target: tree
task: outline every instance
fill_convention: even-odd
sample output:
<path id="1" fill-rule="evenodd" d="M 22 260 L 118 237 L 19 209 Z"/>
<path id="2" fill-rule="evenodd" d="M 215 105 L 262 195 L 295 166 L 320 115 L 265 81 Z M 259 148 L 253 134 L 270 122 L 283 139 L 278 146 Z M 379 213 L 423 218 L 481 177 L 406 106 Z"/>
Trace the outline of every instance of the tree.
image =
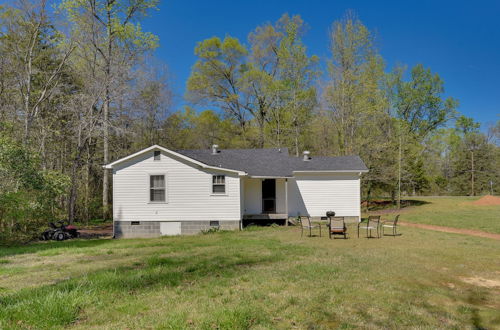
<path id="1" fill-rule="evenodd" d="M 299 156 L 300 140 L 306 130 L 310 126 L 309 124 L 313 110 L 316 104 L 316 91 L 314 83 L 317 76 L 316 65 L 319 59 L 315 56 L 309 57 L 306 52 L 306 48 L 301 41 L 301 36 L 304 24 L 300 16 L 289 17 L 288 15 L 284 15 L 278 22 L 278 26 L 282 26 L 283 31 L 283 37 L 281 41 L 277 52 L 278 56 L 278 82 L 272 86 L 276 90 L 272 92 L 277 95 L 281 95 L 281 99 L 277 105 L 273 118 L 276 123 L 283 119 L 282 127 L 289 126 L 289 134 L 292 140 L 288 144 L 293 146 L 297 157 Z M 278 131 L 285 129 L 276 127 Z"/>
<path id="2" fill-rule="evenodd" d="M 138 21 L 146 15 L 148 11 L 157 7 L 158 0 L 92 0 L 88 1 L 74 0 L 63 0 L 60 7 L 66 14 L 72 25 L 72 34 L 78 42 L 79 50 L 79 57 L 85 61 L 94 61 L 95 58 L 99 58 L 98 67 L 99 73 L 95 76 L 103 90 L 102 103 L 103 158 L 105 164 L 109 163 L 109 146 L 110 108 L 113 101 L 113 85 L 117 84 L 122 69 L 131 67 L 140 55 L 152 49 L 156 48 L 158 44 L 157 37 L 150 33 L 142 31 L 141 26 Z M 108 169 L 103 169 L 103 216 L 106 220 L 109 216 L 109 178 Z"/>
<path id="3" fill-rule="evenodd" d="M 127 114 L 130 121 L 134 120 L 139 122 L 139 132 L 133 136 L 137 148 L 143 148 L 160 143 L 160 132 L 161 125 L 168 115 L 172 104 L 173 92 L 171 91 L 167 67 L 161 64 L 150 64 L 155 62 L 150 58 L 146 59 L 149 64 L 144 63 L 135 70 L 133 82 L 129 88 L 131 97 L 130 103 L 131 113 Z M 129 121 L 126 125 L 130 125 Z"/>
<path id="4" fill-rule="evenodd" d="M 257 124 L 259 133 L 258 140 L 258 146 L 263 148 L 266 143 L 266 126 L 268 126 L 269 136 L 268 143 L 281 147 L 283 142 L 288 145 L 294 145 L 297 151 L 302 128 L 316 102 L 315 90 L 313 83 L 317 73 L 315 66 L 318 60 L 316 56 L 309 57 L 306 53 L 306 48 L 302 43 L 301 38 L 304 33 L 305 25 L 300 15 L 291 16 L 284 14 L 275 24 L 267 23 L 256 28 L 249 36 L 251 53 L 249 59 L 248 69 L 242 79 L 242 89 L 249 100 L 249 110 Z M 287 135 L 292 136 L 292 141 L 282 141 Z"/>
<path id="5" fill-rule="evenodd" d="M 247 68 L 245 58 L 248 53 L 247 49 L 235 38 L 228 36 L 222 40 L 217 37 L 210 38 L 199 43 L 194 50 L 199 59 L 195 64 L 192 72 L 187 84 L 187 97 L 194 102 L 205 105 L 213 105 L 221 109 L 228 115 L 236 120 L 239 124 L 244 135 L 247 119 L 247 113 L 248 105 L 240 93 L 239 83 L 243 74 Z"/>
<path id="6" fill-rule="evenodd" d="M 347 12 L 342 19 L 333 23 L 329 34 L 331 58 L 328 63 L 328 76 L 323 88 L 319 123 L 322 133 L 314 141 L 323 140 L 328 147 L 322 153 L 328 155 L 347 155 L 356 154 L 361 156 L 370 170 L 368 174 L 363 176 L 363 190 L 369 200 L 373 191 L 379 189 L 383 191 L 389 190 L 394 178 L 395 169 L 390 160 L 394 156 L 393 137 L 394 133 L 393 122 L 389 114 L 388 96 L 386 91 L 387 79 L 384 69 L 384 62 L 375 47 L 375 39 L 368 29 L 356 16 L 353 12 Z"/>
<path id="7" fill-rule="evenodd" d="M 335 128 L 336 139 L 335 143 L 340 155 L 347 155 L 355 153 L 359 153 L 361 144 L 359 140 L 364 135 L 362 131 L 366 131 L 366 124 L 387 109 L 387 102 L 381 88 L 381 84 L 384 77 L 383 62 L 375 50 L 373 38 L 369 31 L 357 17 L 352 12 L 348 12 L 343 19 L 334 23 L 330 32 L 330 49 L 332 57 L 328 64 L 329 79 L 326 84 L 323 95 L 323 108 L 327 111 Z"/>
<path id="8" fill-rule="evenodd" d="M 314 67 L 318 58 L 307 56 L 305 47 L 300 40 L 304 24 L 299 15 L 291 17 L 285 14 L 274 24 L 268 23 L 258 27 L 249 34 L 250 52 L 238 39 L 228 36 L 222 40 L 216 37 L 205 40 L 197 45 L 194 53 L 199 57 L 188 80 L 187 97 L 196 104 L 215 107 L 221 110 L 240 125 L 243 137 L 247 144 L 258 147 L 263 147 L 267 144 L 266 127 L 282 120 L 285 127 L 289 123 L 288 134 L 295 137 L 293 144 L 297 151 L 301 127 L 307 122 L 306 113 L 311 113 L 316 97 L 313 84 L 316 73 Z M 257 136 L 255 144 L 252 140 L 251 129 L 257 127 Z"/>
<path id="9" fill-rule="evenodd" d="M 57 217 L 61 215 L 63 211 L 59 206 L 58 201 L 66 192 L 68 185 L 68 177 L 52 171 L 41 170 L 37 155 L 22 144 L 6 136 L 6 132 L 11 132 L 12 127 L 0 124 L 0 243 L 26 242 L 37 236 L 41 227 L 47 218 Z"/>
<path id="10" fill-rule="evenodd" d="M 466 117 L 462 115 L 455 121 L 455 133 L 458 139 L 453 148 L 453 171 L 451 180 L 454 192 L 461 194 L 467 193 L 473 197 L 479 192 L 488 191 L 491 189 L 490 184 L 498 175 L 498 147 L 488 142 L 486 135 L 480 132 L 480 124 L 475 122 L 472 118 Z"/>
<path id="11" fill-rule="evenodd" d="M 397 120 L 397 133 L 399 142 L 398 171 L 398 208 L 400 207 L 401 193 L 402 164 L 404 149 L 403 150 L 404 141 L 417 143 L 422 141 L 428 134 L 443 125 L 453 116 L 458 105 L 458 101 L 450 97 L 444 99 L 443 95 L 444 91 L 444 83 L 438 75 L 418 64 L 411 71 L 409 80 L 405 81 L 403 78 L 404 69 L 398 68 L 393 76 L 394 80 L 392 84 L 394 91 L 392 95 L 393 103 L 394 115 Z"/>
<path id="12" fill-rule="evenodd" d="M 65 47 L 58 47 L 62 40 L 61 36 L 51 23 L 46 10 L 46 0 L 40 0 L 32 3 L 28 1 L 19 1 L 16 7 L 6 7 L 1 15 L 5 22 L 5 29 L 1 36 L 4 53 L 10 57 L 11 70 L 21 98 L 24 120 L 24 131 L 23 140 L 25 144 L 29 145 L 33 123 L 40 115 L 44 104 L 58 89 L 64 74 L 64 69 L 67 61 L 74 48 L 71 39 Z"/>

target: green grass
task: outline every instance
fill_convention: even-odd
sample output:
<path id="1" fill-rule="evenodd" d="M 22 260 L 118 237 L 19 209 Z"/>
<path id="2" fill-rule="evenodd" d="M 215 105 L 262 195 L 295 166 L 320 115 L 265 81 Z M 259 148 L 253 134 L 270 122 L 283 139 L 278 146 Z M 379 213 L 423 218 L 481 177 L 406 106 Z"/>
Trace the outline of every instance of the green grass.
<path id="1" fill-rule="evenodd" d="M 380 328 L 455 328 L 476 327 L 494 328 L 500 326 L 500 287 L 486 287 L 471 283 L 471 279 L 485 279 L 500 282 L 499 241 L 402 227 L 403 235 L 395 238 L 331 240 L 324 237 L 300 238 L 300 231 L 293 227 L 283 227 L 182 237 L 135 240 L 113 240 L 109 239 L 42 243 L 20 248 L 2 248 L 2 259 L 9 262 L 0 264 L 0 328 L 100 328 L 223 329 L 350 328 L 357 327 Z"/>
<path id="2" fill-rule="evenodd" d="M 401 217 L 402 221 L 436 225 L 468 229 L 480 230 L 488 232 L 500 234 L 500 206 L 478 206 L 471 203 L 480 197 L 421 197 L 412 199 L 427 202 L 423 205 L 402 210 Z"/>

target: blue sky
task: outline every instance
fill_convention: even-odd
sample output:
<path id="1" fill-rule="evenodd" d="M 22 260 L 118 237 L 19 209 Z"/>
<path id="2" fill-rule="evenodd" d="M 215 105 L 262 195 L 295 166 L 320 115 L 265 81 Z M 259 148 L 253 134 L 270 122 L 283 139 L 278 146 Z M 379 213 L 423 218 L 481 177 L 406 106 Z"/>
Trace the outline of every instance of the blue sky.
<path id="1" fill-rule="evenodd" d="M 202 1 L 186 0 L 161 1 L 159 11 L 151 13 L 151 17 L 142 22 L 143 28 L 158 35 L 160 39 L 160 46 L 155 55 L 169 66 L 177 99 L 176 106 L 181 107 L 186 82 L 196 58 L 193 53 L 196 43 L 209 37 L 231 35 L 246 42 L 248 33 L 259 24 L 276 21 L 283 13 L 300 14 L 310 27 L 304 40 L 310 54 L 318 55 L 324 60 L 329 56 L 327 32 L 332 22 L 340 18 L 348 8 L 354 10 L 365 25 L 377 35 L 377 45 L 389 68 L 397 64 L 413 65 L 421 63 L 438 73 L 445 81 L 446 94 L 459 99 L 461 112 L 476 119 L 483 124 L 500 119 L 500 5 L 500 1 L 345 1 L 292 0 L 284 1 L 263 0 L 241 1 L 219 0 Z"/>

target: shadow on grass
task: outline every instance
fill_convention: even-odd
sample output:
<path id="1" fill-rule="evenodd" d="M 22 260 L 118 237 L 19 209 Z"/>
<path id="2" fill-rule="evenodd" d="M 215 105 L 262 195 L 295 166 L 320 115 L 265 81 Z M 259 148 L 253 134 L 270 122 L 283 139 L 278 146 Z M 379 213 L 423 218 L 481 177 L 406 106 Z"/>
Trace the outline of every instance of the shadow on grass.
<path id="1" fill-rule="evenodd" d="M 199 281 L 208 282 L 210 287 L 226 285 L 228 280 L 247 273 L 249 269 L 262 264 L 270 264 L 281 261 L 287 258 L 287 254 L 292 250 L 295 255 L 303 253 L 303 250 L 286 245 L 286 249 L 282 248 L 265 249 L 255 252 L 256 246 L 241 247 L 243 251 L 235 252 L 235 250 L 222 247 L 216 251 L 203 254 L 179 256 L 152 256 L 140 262 L 136 262 L 128 266 L 98 271 L 76 278 L 62 281 L 58 283 L 37 288 L 26 288 L 14 294 L 0 297 L 0 328 L 9 328 L 21 325 L 25 327 L 46 328 L 66 326 L 78 320 L 82 310 L 91 306 L 112 306 L 112 302 L 118 299 L 126 299 L 132 294 L 168 287 L 176 287 L 185 283 L 191 285 Z M 267 242 L 274 246 L 279 243 L 273 242 Z"/>
<path id="2" fill-rule="evenodd" d="M 20 246 L 1 247 L 0 252 L 0 257 L 12 256 L 14 255 L 30 253 L 35 253 L 43 251 L 52 249 L 73 248 L 78 248 L 95 247 L 112 242 L 108 239 L 92 239 L 88 240 L 78 239 L 79 240 L 56 241 L 40 242 L 36 242 Z"/>
<path id="3" fill-rule="evenodd" d="M 396 208 L 396 204 L 394 203 L 390 200 L 371 200 L 368 205 L 368 211 L 375 211 L 388 210 Z M 406 200 L 401 200 L 401 208 L 404 208 L 416 206 L 421 206 L 427 204 L 431 204 L 431 202 L 420 200 L 408 199 L 404 199 Z M 362 207 L 366 208 L 367 202 L 366 200 L 362 202 Z"/>
<path id="4" fill-rule="evenodd" d="M 469 305 L 468 311 L 470 315 L 470 321 L 473 329 L 480 330 L 485 330 L 488 328 L 484 325 L 484 321 L 481 316 L 479 312 L 478 306 L 482 305 L 486 301 L 488 300 L 487 294 L 484 291 L 479 293 L 476 289 L 474 292 L 469 293 L 467 301 Z"/>

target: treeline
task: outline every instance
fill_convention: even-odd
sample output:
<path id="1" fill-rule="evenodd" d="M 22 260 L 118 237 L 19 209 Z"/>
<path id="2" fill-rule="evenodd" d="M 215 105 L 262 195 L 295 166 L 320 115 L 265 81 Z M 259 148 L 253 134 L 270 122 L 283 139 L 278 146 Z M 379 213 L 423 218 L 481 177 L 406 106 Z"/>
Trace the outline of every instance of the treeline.
<path id="1" fill-rule="evenodd" d="M 196 147 L 207 148 L 212 142 L 226 147 L 288 147 L 297 157 L 302 150 L 311 150 L 312 154 L 333 156 L 356 154 L 361 156 L 371 171 L 363 177 L 363 197 L 367 199 L 375 195 L 391 196 L 395 203 L 400 195 L 432 194 L 455 195 L 473 195 L 497 192 L 500 169 L 500 121 L 481 132 L 478 122 L 457 113 L 458 100 L 445 96 L 444 82 L 437 74 L 420 64 L 410 69 L 400 65 L 389 71 L 377 49 L 375 37 L 352 12 L 348 12 L 339 20 L 332 23 L 329 33 L 330 58 L 322 61 L 316 56 L 310 56 L 301 40 L 308 27 L 299 16 L 283 15 L 277 22 L 264 24 L 249 33 L 247 43 L 230 36 L 209 38 L 197 44 L 195 52 L 198 58 L 187 83 L 186 98 L 199 106 L 219 110 L 217 118 L 213 112 L 201 112 L 195 120 L 202 120 L 194 130 L 206 137 Z M 214 120 L 226 123 L 217 130 L 208 130 L 203 126 Z"/>
<path id="2" fill-rule="evenodd" d="M 363 198 L 385 194 L 396 200 L 399 194 L 480 194 L 498 190 L 500 155 L 498 144 L 500 123 L 487 130 L 457 112 L 458 100 L 444 97 L 444 83 L 438 75 L 422 65 L 407 69 L 403 66 L 389 70 L 378 52 L 373 35 L 352 12 L 332 24 L 326 44 L 331 54 L 328 60 L 309 55 L 302 39 L 308 27 L 299 16 L 283 15 L 278 21 L 257 26 L 244 42 L 230 36 L 209 38 L 198 43 L 194 50 L 197 58 L 188 81 L 185 97 L 191 106 L 177 111 L 172 108 L 173 95 L 166 66 L 152 56 L 152 52 L 160 43 L 153 33 L 143 31 L 139 22 L 157 8 L 157 0 L 64 0 L 48 11 L 46 0 L 21 0 L 15 4 L 0 7 L 0 240 L 32 237 L 43 222 L 57 217 L 84 222 L 97 218 L 110 218 L 111 197 L 110 175 L 101 165 L 152 144 L 159 144 L 172 149 L 206 148 L 215 143 L 224 148 L 288 147 L 293 155 L 309 149 L 313 155 L 360 155 L 371 170 L 363 179 Z"/>

